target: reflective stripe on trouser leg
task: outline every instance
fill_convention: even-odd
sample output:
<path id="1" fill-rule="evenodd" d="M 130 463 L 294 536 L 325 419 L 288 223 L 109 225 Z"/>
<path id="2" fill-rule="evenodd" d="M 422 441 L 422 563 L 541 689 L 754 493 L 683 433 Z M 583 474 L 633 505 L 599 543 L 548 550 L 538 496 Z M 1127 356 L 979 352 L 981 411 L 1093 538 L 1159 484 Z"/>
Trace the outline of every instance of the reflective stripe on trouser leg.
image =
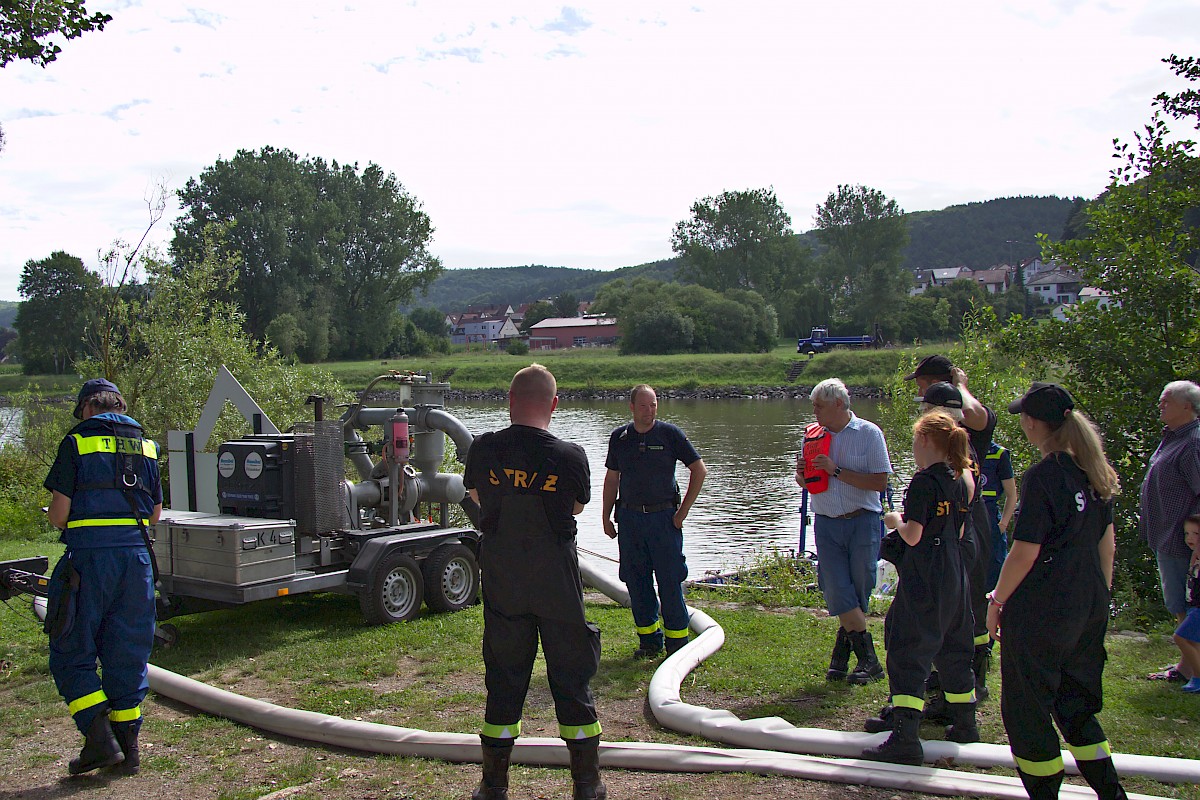
<path id="1" fill-rule="evenodd" d="M 1033 761 L 1018 757 L 1014 755 L 1014 760 L 1019 771 L 1035 777 L 1048 777 L 1064 771 L 1064 762 L 1061 756 L 1042 761 Z"/>
<path id="2" fill-rule="evenodd" d="M 1096 761 L 1111 757 L 1111 747 L 1109 742 L 1106 740 L 1098 743 L 1080 746 L 1072 745 L 1068 743 L 1067 748 L 1076 761 Z"/>
<path id="3" fill-rule="evenodd" d="M 98 690 L 68 702 L 68 709 L 70 714 L 74 715 L 82 711 L 85 711 L 103 703 L 107 703 L 107 697 L 103 690 Z"/>
<path id="4" fill-rule="evenodd" d="M 516 722 L 508 724 L 493 724 L 485 721 L 481 730 L 481 736 L 489 739 L 502 740 L 513 740 L 519 737 L 521 733 L 521 720 L 518 719 Z"/>
<path id="5" fill-rule="evenodd" d="M 114 723 L 129 722 L 140 719 L 142 715 L 140 705 L 130 709 L 110 709 L 108 713 L 109 720 Z"/>
<path id="6" fill-rule="evenodd" d="M 603 731 L 598 721 L 585 725 L 569 725 L 559 724 L 559 737 L 568 741 L 587 739 L 600 736 Z"/>
<path id="7" fill-rule="evenodd" d="M 924 698 L 910 695 L 900 694 L 892 695 L 891 702 L 895 708 L 905 708 L 914 710 L 920 712 L 924 710 Z"/>

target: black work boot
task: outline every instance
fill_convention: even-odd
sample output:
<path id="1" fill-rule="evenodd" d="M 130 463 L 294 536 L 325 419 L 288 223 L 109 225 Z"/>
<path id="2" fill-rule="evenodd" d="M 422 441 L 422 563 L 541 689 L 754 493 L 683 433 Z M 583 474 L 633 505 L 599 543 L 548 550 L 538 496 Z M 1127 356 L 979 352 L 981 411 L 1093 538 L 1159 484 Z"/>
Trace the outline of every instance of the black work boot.
<path id="1" fill-rule="evenodd" d="M 894 724 L 894 707 L 889 703 L 881 708 L 879 714 L 875 717 L 868 718 L 864 723 L 864 730 L 869 733 L 876 733 L 893 730 Z"/>
<path id="2" fill-rule="evenodd" d="M 1119 782 L 1119 778 L 1111 757 L 1097 760 L 1081 760 L 1076 757 L 1076 764 L 1081 775 L 1096 793 L 1099 800 L 1126 800 L 1127 794 Z"/>
<path id="3" fill-rule="evenodd" d="M 141 725 L 141 718 L 135 720 L 123 722 L 109 722 L 125 760 L 116 766 L 116 770 L 122 774 L 131 776 L 140 773 L 140 758 L 138 742 L 138 737 Z"/>
<path id="4" fill-rule="evenodd" d="M 96 716 L 85 733 L 85 743 L 78 757 L 68 763 L 68 774 L 75 775 L 120 763 L 125 757 L 114 735 L 107 716 L 107 708 L 103 708 Z"/>
<path id="5" fill-rule="evenodd" d="M 924 710 L 924 721 L 945 726 L 953 724 L 954 720 L 944 694 L 940 686 L 940 679 L 938 673 L 934 670 L 926 680 L 926 696 Z"/>
<path id="6" fill-rule="evenodd" d="M 826 675 L 826 681 L 837 681 L 846 679 L 849 672 L 849 659 L 852 649 L 849 637 L 849 632 L 843 627 L 839 626 Z"/>
<path id="7" fill-rule="evenodd" d="M 508 800 L 508 772 L 513 744 L 499 745 L 493 745 L 484 743 L 482 747 L 482 780 L 471 796 L 472 800 Z"/>
<path id="8" fill-rule="evenodd" d="M 870 632 L 865 630 L 851 632 L 847 634 L 852 649 L 857 659 L 856 669 L 849 673 L 846 679 L 849 684 L 863 685 L 883 677 L 884 670 L 877 657 Z"/>
<path id="9" fill-rule="evenodd" d="M 974 743 L 980 741 L 980 734 L 975 715 L 976 703 L 947 703 L 953 723 L 945 728 L 945 740 L 959 743 Z"/>
<path id="10" fill-rule="evenodd" d="M 890 736 L 882 745 L 864 750 L 861 757 L 868 760 L 917 766 L 923 764 L 923 747 L 919 738 L 919 729 L 921 718 L 920 712 L 909 708 L 895 708 L 892 714 L 895 724 Z"/>
<path id="11" fill-rule="evenodd" d="M 992 653 L 990 645 L 985 644 L 975 646 L 972 664 L 975 680 L 975 690 L 977 702 L 983 702 L 989 698 L 990 692 L 986 684 L 986 678 L 990 668 Z"/>
<path id="12" fill-rule="evenodd" d="M 1046 776 L 1034 776 L 1018 770 L 1018 774 L 1031 800 L 1058 800 L 1059 792 L 1064 776 L 1064 772 L 1060 771 L 1052 775 Z"/>
<path id="13" fill-rule="evenodd" d="M 606 786 L 601 780 L 599 766 L 599 735 L 588 739 L 568 741 L 567 745 L 570 757 L 570 766 L 573 783 L 573 800 L 606 800 L 607 794 Z"/>

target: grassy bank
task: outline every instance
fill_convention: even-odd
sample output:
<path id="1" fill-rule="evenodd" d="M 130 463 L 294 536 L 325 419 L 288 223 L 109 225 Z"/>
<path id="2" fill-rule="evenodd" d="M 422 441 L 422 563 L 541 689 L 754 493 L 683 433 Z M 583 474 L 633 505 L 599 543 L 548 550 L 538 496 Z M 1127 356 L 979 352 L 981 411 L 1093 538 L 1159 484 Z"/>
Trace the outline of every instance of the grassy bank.
<path id="1" fill-rule="evenodd" d="M 689 354 L 658 356 L 622 355 L 615 349 L 597 348 L 531 352 L 520 357 L 501 352 L 476 350 L 413 360 L 340 362 L 324 365 L 348 387 L 359 386 L 385 370 L 410 370 L 431 373 L 435 380 L 451 382 L 452 388 L 471 392 L 506 388 L 515 370 L 536 360 L 551 369 L 563 391 L 623 390 L 643 381 L 661 389 L 695 390 L 704 388 L 810 386 L 827 377 L 839 377 L 850 386 L 881 387 L 890 383 L 900 362 L 906 363 L 915 351 L 902 349 L 872 350 L 837 350 L 811 359 L 796 353 L 794 343 L 788 342 L 764 354 Z M 791 367 L 797 361 L 806 362 L 805 368 L 791 385 L 786 378 Z M 935 347 L 925 346 L 919 352 L 934 352 Z"/>
<path id="2" fill-rule="evenodd" d="M 227 689 L 307 710 L 434 731 L 478 731 L 484 700 L 480 646 L 483 616 L 478 606 L 454 615 L 423 615 L 410 623 L 380 628 L 362 624 L 355 598 L 337 595 L 308 595 L 174 620 L 182 634 L 176 647 L 155 652 L 153 663 Z M 145 777 L 110 784 L 106 791 L 129 787 L 135 796 L 250 798 L 291 786 L 308 787 L 289 798 L 462 798 L 477 779 L 477 766 L 357 754 L 291 742 L 151 697 L 147 704 Z M 796 725 L 855 731 L 887 698 L 884 682 L 862 687 L 826 683 L 823 674 L 837 624 L 801 608 L 771 608 L 695 597 L 691 601 L 706 610 L 725 630 L 725 647 L 688 676 L 681 693 L 684 701 L 730 710 L 742 719 L 778 716 Z M 47 673 L 44 638 L 21 601 L 0 609 L 0 748 L 0 769 L 25 785 L 49 782 L 48 792 L 21 797 L 51 797 L 77 740 Z M 1174 649 L 1166 636 L 1110 636 L 1103 723 L 1115 750 L 1200 759 L 1200 739 L 1179 735 L 1196 717 L 1198 701 L 1175 686 L 1141 679 L 1147 669 L 1171 661 Z M 593 684 L 607 738 L 703 745 L 705 741 L 663 729 L 647 717 L 645 694 L 652 667 L 629 658 L 636 644 L 628 611 L 589 594 L 588 615 L 604 632 L 602 668 Z M 720 796 L 826 797 L 838 789 L 786 779 L 673 775 L 612 771 L 608 780 L 623 796 L 692 799 Z M 553 708 L 540 661 L 524 719 L 528 735 L 555 736 Z M 519 797 L 559 796 L 567 779 L 564 771 L 520 767 L 513 774 Z M 1128 789 L 1165 796 L 1200 800 L 1200 788 L 1129 779 Z M 980 705 L 983 740 L 1006 742 L 996 699 Z M 0 543 L 0 560 L 57 550 L 53 543 Z M 883 800 L 898 793 L 867 790 L 855 797 Z M 940 739 L 941 730 L 926 725 L 922 736 Z M 883 621 L 875 616 L 870 622 L 879 642 Z"/>
<path id="3" fill-rule="evenodd" d="M 899 348 L 880 350 L 841 349 L 809 359 L 795 352 L 795 343 L 788 340 L 766 354 L 687 354 L 658 356 L 622 355 L 614 348 L 592 348 L 531 352 L 521 357 L 494 350 L 459 351 L 422 358 L 332 362 L 321 365 L 350 389 L 361 388 L 374 377 L 392 370 L 430 373 L 435 380 L 449 382 L 454 390 L 483 391 L 505 389 L 517 369 L 535 361 L 550 367 L 563 391 L 620 391 L 644 381 L 660 389 L 696 390 L 708 388 L 810 386 L 827 377 L 839 377 L 849 386 L 875 388 L 890 384 L 898 364 L 939 350 L 936 344 L 914 349 Z M 32 388 L 46 396 L 71 396 L 77 391 L 81 375 L 22 375 L 19 365 L 0 365 L 0 396 Z M 805 368 L 793 382 L 786 380 L 790 369 L 795 362 L 805 362 Z"/>

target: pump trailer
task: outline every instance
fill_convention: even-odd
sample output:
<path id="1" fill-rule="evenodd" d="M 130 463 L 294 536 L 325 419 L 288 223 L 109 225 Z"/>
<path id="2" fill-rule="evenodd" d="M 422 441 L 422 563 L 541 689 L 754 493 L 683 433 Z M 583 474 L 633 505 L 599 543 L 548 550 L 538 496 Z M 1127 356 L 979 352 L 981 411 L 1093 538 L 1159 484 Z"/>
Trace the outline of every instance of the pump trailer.
<path id="1" fill-rule="evenodd" d="M 433 382 L 428 375 L 394 373 L 374 379 L 360 399 L 335 420 L 323 419 L 323 398 L 310 397 L 315 419 L 281 433 L 230 372 L 221 367 L 195 431 L 169 431 L 167 441 L 171 497 L 158 522 L 151 530 L 158 572 L 158 620 L 306 592 L 336 592 L 357 595 L 363 616 L 372 624 L 399 622 L 416 617 L 423 603 L 433 611 L 456 611 L 476 603 L 481 583 L 477 559 L 480 535 L 474 527 L 451 525 L 450 507 L 457 503 L 473 525 L 479 510 L 465 491 L 460 474 L 440 472 L 447 435 L 455 444 L 459 461 L 464 460 L 473 438 L 462 423 L 443 409 L 448 384 Z M 0 563 L 0 599 L 19 592 L 45 595 L 46 558 Z M 222 443 L 215 454 L 203 451 L 227 400 L 234 404 L 253 429 L 251 434 Z M 390 383 L 396 402 L 384 408 L 364 405 L 371 389 L 380 383 Z M 178 634 L 171 625 L 159 625 L 158 639 L 169 644 Z M 357 482 L 346 478 L 348 460 L 357 473 Z M 383 432 L 368 442 L 362 434 L 373 429 Z"/>

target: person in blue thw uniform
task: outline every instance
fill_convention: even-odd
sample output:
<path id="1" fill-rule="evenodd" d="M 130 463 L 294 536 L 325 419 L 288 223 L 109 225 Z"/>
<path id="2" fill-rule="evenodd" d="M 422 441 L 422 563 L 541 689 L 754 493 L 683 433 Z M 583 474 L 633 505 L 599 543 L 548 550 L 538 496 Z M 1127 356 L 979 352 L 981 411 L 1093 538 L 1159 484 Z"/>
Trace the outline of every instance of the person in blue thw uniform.
<path id="1" fill-rule="evenodd" d="M 48 512 L 50 523 L 61 530 L 66 549 L 49 581 L 46 624 L 50 648 L 49 667 L 57 686 L 86 742 L 78 758 L 71 760 L 67 770 L 73 775 L 115 765 L 128 775 L 139 770 L 138 736 L 142 720 L 140 705 L 148 689 L 148 665 L 155 629 L 154 573 L 147 529 L 157 521 L 163 505 L 156 443 L 144 438 L 142 426 L 124 413 L 127 407 L 116 385 L 102 378 L 87 381 L 79 392 L 74 416 L 81 420 L 62 441 L 44 485 L 52 494 Z"/>
<path id="2" fill-rule="evenodd" d="M 682 547 L 684 522 L 703 485 L 707 470 L 702 458 L 679 427 L 656 419 L 658 403 L 654 389 L 642 383 L 630 391 L 631 422 L 614 430 L 609 437 L 602 502 L 603 530 L 608 537 L 618 539 L 620 559 L 619 577 L 627 586 L 639 642 L 634 658 L 654 658 L 665 648 L 668 656 L 688 643 L 689 622 L 681 584 L 688 574 Z M 676 462 L 681 462 L 690 472 L 686 492 L 681 495 L 675 476 Z M 657 579 L 658 598 L 653 590 Z M 612 517 L 616 507 L 616 525 Z"/>

